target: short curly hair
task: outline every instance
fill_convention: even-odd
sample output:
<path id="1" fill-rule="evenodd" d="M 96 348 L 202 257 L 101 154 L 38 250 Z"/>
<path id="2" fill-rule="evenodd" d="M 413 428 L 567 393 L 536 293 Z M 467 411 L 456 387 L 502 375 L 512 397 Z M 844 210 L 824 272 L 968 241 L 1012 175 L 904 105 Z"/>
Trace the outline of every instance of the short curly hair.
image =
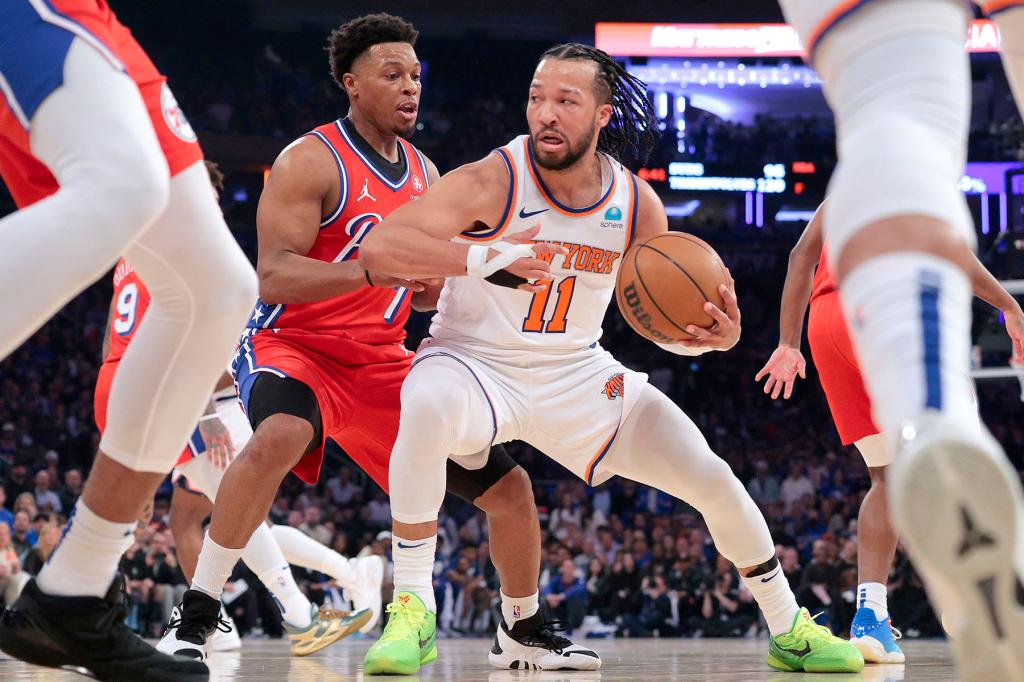
<path id="1" fill-rule="evenodd" d="M 400 17 L 384 13 L 360 16 L 340 26 L 330 34 L 327 48 L 332 76 L 336 83 L 344 90 L 343 78 L 345 73 L 350 72 L 353 62 L 373 45 L 390 42 L 404 42 L 414 45 L 419 34 L 412 24 Z"/>

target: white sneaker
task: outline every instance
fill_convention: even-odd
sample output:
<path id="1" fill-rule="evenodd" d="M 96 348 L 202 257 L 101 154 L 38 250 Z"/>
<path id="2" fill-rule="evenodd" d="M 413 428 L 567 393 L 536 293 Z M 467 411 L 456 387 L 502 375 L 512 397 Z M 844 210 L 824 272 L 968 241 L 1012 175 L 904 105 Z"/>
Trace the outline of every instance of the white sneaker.
<path id="1" fill-rule="evenodd" d="M 170 655 L 178 655 L 203 661 L 207 659 L 210 651 L 210 642 L 217 630 L 225 627 L 220 618 L 223 607 L 220 601 L 195 590 L 189 590 L 185 593 L 182 603 L 174 608 L 166 630 L 156 647 L 158 651 Z"/>
<path id="2" fill-rule="evenodd" d="M 555 623 L 545 622 L 542 608 L 534 616 L 518 621 L 510 631 L 502 617 L 498 617 L 499 625 L 488 659 L 491 665 L 497 668 L 520 670 L 577 670 L 592 671 L 600 669 L 602 662 L 597 653 L 557 634 L 552 627 Z"/>
<path id="3" fill-rule="evenodd" d="M 241 649 L 241 640 L 235 623 L 222 604 L 220 611 L 220 619 L 217 630 L 215 630 L 208 643 L 209 648 L 211 652 L 219 652 L 236 651 Z"/>
<path id="4" fill-rule="evenodd" d="M 351 588 L 345 588 L 346 595 L 352 603 L 352 608 L 355 613 L 367 609 L 371 612 L 371 618 L 358 630 L 363 633 L 370 632 L 378 622 L 382 608 L 382 586 L 384 574 L 384 561 L 379 555 L 370 555 L 359 558 L 350 558 L 349 563 L 356 575 L 355 585 Z"/>
<path id="5" fill-rule="evenodd" d="M 1020 577 L 1024 570 L 1024 505 L 1019 479 L 996 441 L 987 434 L 928 419 L 907 432 L 914 437 L 906 441 L 891 468 L 890 491 L 894 519 L 909 545 L 915 567 L 924 579 L 933 604 L 948 626 L 961 680 L 968 682 L 1024 682 L 1024 588 Z"/>

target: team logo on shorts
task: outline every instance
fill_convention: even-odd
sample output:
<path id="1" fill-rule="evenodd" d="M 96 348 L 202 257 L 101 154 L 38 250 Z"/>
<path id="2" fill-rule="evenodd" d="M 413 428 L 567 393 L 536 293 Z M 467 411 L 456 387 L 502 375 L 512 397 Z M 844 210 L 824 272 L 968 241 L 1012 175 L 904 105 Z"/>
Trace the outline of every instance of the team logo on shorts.
<path id="1" fill-rule="evenodd" d="M 413 176 L 412 183 L 413 188 L 417 192 L 421 192 L 423 189 L 423 184 L 418 176 Z"/>
<path id="2" fill-rule="evenodd" d="M 165 123 L 172 132 L 183 141 L 190 143 L 197 141 L 196 134 L 180 107 L 168 85 L 165 81 L 161 90 L 161 107 Z"/>
<path id="3" fill-rule="evenodd" d="M 603 395 L 609 400 L 614 400 L 624 395 L 624 377 L 623 373 L 616 373 L 608 378 L 602 391 Z"/>

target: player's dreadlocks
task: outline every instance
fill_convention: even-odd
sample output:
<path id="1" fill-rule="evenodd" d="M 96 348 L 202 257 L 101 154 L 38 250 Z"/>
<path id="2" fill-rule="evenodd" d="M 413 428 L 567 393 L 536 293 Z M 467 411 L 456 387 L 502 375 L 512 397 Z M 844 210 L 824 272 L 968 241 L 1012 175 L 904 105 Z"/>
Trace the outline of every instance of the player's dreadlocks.
<path id="1" fill-rule="evenodd" d="M 546 58 L 588 60 L 594 62 L 597 68 L 595 86 L 599 102 L 611 104 L 613 109 L 609 123 L 601 130 L 597 149 L 623 162 L 634 160 L 642 164 L 653 150 L 658 138 L 654 109 L 647 95 L 646 84 L 631 74 L 619 63 L 602 50 L 578 43 L 567 43 L 554 46 L 542 55 L 541 60 Z"/>
<path id="2" fill-rule="evenodd" d="M 378 13 L 359 17 L 348 22 L 335 29 L 330 35 L 327 48 L 332 76 L 337 84 L 344 90 L 343 78 L 345 73 L 350 72 L 353 62 L 369 48 L 377 44 L 391 42 L 404 42 L 414 45 L 419 34 L 412 24 L 399 17 L 384 13 Z"/>

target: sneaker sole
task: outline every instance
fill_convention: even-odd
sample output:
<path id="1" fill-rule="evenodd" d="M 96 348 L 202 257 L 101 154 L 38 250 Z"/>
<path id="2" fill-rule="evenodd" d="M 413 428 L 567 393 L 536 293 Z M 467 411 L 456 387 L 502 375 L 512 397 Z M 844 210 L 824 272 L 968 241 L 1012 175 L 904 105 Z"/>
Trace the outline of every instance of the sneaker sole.
<path id="1" fill-rule="evenodd" d="M 952 628 L 952 643 L 963 682 L 1024 682 L 1024 605 L 1018 605 L 1015 593 L 1018 579 L 1015 568 L 1022 498 L 1016 475 L 1004 458 L 997 458 L 977 445 L 940 435 L 930 442 L 901 454 L 894 465 L 891 493 L 896 520 L 911 549 L 914 563 L 925 579 L 932 602 L 940 606 Z M 965 534 L 965 513 L 971 519 L 978 534 L 973 537 Z M 982 533 L 987 539 L 977 541 Z"/>
<path id="2" fill-rule="evenodd" d="M 330 645 L 354 633 L 360 629 L 371 616 L 370 611 L 365 610 L 339 630 L 332 633 L 326 634 L 321 638 L 309 643 L 304 643 L 297 646 L 293 645 L 291 650 L 293 655 L 300 657 L 307 656 L 317 652 Z"/>
<path id="3" fill-rule="evenodd" d="M 411 675 L 415 674 L 419 671 L 421 666 L 427 664 L 436 660 L 438 656 L 436 645 L 432 645 L 430 649 L 421 653 L 420 661 L 414 663 L 400 662 L 393 660 L 386 660 L 378 659 L 371 663 L 364 662 L 364 675 Z"/>
<path id="4" fill-rule="evenodd" d="M 866 663 L 871 664 L 896 664 L 905 663 L 905 656 L 902 651 L 887 652 L 884 646 L 880 641 L 873 637 L 865 636 L 866 637 L 850 638 L 851 643 L 860 651 Z"/>

